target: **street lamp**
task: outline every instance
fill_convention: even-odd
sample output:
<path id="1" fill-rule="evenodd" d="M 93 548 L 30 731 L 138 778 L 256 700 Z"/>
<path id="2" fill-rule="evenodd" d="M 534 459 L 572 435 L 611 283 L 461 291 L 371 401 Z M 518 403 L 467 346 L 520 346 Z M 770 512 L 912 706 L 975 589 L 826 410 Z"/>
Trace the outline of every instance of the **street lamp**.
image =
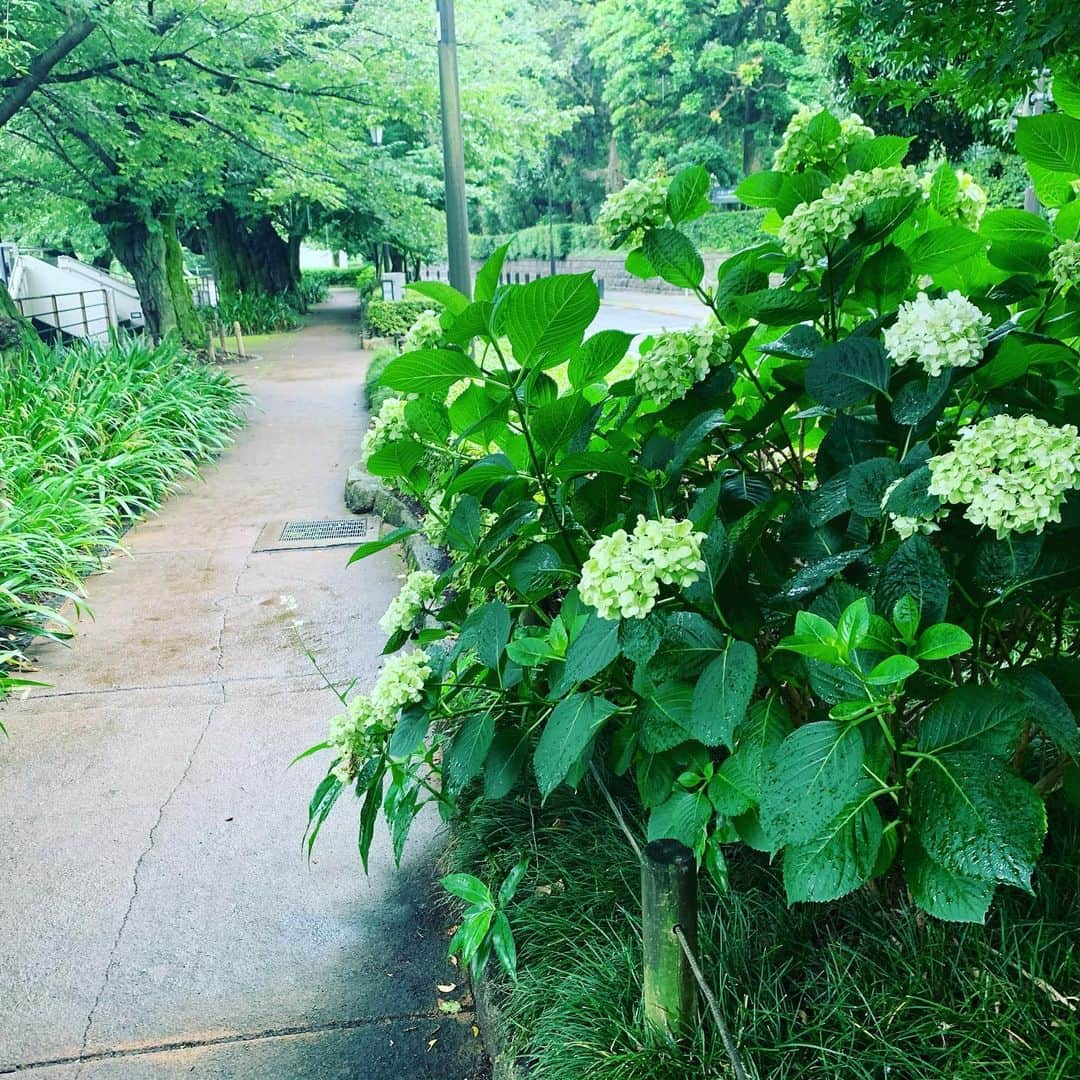
<path id="1" fill-rule="evenodd" d="M 453 0 L 435 0 L 438 16 L 438 47 L 447 233 L 450 284 L 467 296 L 471 296 L 471 275 L 461 116 L 454 9 Z"/>
<path id="2" fill-rule="evenodd" d="M 381 147 L 383 142 L 384 129 L 380 126 L 372 126 L 368 128 L 373 147 Z"/>

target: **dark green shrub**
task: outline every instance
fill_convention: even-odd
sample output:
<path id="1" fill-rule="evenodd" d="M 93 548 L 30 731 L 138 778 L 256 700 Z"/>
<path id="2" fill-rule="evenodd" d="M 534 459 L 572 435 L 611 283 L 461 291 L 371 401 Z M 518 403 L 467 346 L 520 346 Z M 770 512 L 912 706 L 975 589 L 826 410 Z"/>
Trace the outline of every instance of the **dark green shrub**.
<path id="1" fill-rule="evenodd" d="M 355 265 L 350 266 L 308 269 L 303 271 L 302 277 L 306 280 L 320 280 L 328 287 L 355 286 L 358 269 L 361 272 L 368 270 L 374 272 L 372 267 L 368 266 L 359 267 Z"/>
<path id="2" fill-rule="evenodd" d="M 320 274 L 316 275 L 309 271 L 303 273 L 300 285 L 300 295 L 305 306 L 323 302 L 328 299 L 330 286 L 325 276 Z"/>
<path id="3" fill-rule="evenodd" d="M 239 293 L 235 296 L 221 298 L 217 306 L 217 314 L 228 332 L 234 322 L 238 322 L 243 332 L 250 334 L 271 333 L 294 329 L 301 324 L 301 317 L 292 299 L 281 294 Z"/>
<path id="4" fill-rule="evenodd" d="M 761 225 L 765 214 L 765 210 L 746 210 L 742 211 L 717 211 L 706 215 L 688 224 L 685 231 L 700 249 L 729 253 L 741 250 L 763 239 Z"/>
<path id="5" fill-rule="evenodd" d="M 374 299 L 369 302 L 366 313 L 368 330 L 373 336 L 392 337 L 402 337 L 421 313 L 430 310 L 435 306 L 430 301 L 418 300 L 387 301 Z"/>
<path id="6" fill-rule="evenodd" d="M 349 283 L 354 285 L 363 299 L 371 299 L 377 294 L 379 285 L 376 271 L 373 266 L 368 265 L 360 269 Z"/>

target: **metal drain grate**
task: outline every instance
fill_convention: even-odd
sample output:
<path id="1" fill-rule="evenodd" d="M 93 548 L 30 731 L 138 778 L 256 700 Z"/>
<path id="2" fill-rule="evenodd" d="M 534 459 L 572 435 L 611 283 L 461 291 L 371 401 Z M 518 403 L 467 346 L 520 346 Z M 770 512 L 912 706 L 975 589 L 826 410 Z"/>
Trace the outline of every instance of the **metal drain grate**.
<path id="1" fill-rule="evenodd" d="M 321 541 L 332 540 L 351 540 L 367 536 L 367 521 L 364 517 L 351 519 L 287 521 L 282 528 L 279 538 L 283 542 L 311 540 Z"/>
<path id="2" fill-rule="evenodd" d="M 253 552 L 280 551 L 352 545 L 379 534 L 379 518 L 359 516 L 342 519 L 295 519 L 271 521 L 263 527 L 253 547 Z"/>

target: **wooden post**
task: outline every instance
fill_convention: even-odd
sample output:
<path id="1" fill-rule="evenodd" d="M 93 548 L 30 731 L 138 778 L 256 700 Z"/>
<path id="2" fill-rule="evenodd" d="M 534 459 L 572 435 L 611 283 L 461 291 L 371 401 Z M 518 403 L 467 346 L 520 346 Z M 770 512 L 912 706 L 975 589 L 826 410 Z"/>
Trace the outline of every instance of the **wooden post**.
<path id="1" fill-rule="evenodd" d="M 213 332 L 212 329 L 208 331 L 207 338 L 207 354 L 208 362 L 213 363 L 216 361 L 216 352 Z"/>
<path id="2" fill-rule="evenodd" d="M 226 333 L 223 321 L 218 316 L 215 320 L 219 341 L 221 351 L 223 355 L 227 352 Z"/>
<path id="3" fill-rule="evenodd" d="M 235 338 L 238 356 L 242 358 L 246 357 L 241 331 L 240 323 L 236 320 L 233 324 L 233 333 Z"/>
<path id="4" fill-rule="evenodd" d="M 642 863 L 642 926 L 644 961 L 643 1002 L 646 1021 L 675 1039 L 692 1027 L 696 1010 L 696 986 L 692 969 L 674 932 L 676 926 L 680 927 L 692 952 L 697 951 L 697 871 L 693 851 L 677 841 L 666 839 L 649 843 L 644 849 Z"/>

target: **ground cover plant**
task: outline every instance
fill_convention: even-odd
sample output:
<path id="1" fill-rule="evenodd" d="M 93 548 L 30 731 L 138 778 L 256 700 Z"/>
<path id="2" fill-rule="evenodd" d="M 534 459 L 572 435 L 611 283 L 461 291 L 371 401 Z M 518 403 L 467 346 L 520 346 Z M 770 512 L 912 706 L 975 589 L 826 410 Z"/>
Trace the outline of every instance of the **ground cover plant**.
<path id="1" fill-rule="evenodd" d="M 298 306 L 302 298 L 262 292 L 252 292 L 220 297 L 213 314 L 230 333 L 234 323 L 239 323 L 242 331 L 249 334 L 267 334 L 295 329 L 301 325 L 302 319 Z M 318 302 L 324 288 L 319 284 L 308 291 L 314 299 L 306 302 Z"/>
<path id="2" fill-rule="evenodd" d="M 382 337 L 404 337 L 414 325 L 419 316 L 439 306 L 427 300 L 420 299 L 394 300 L 371 299 L 367 305 L 365 315 L 368 330 L 371 335 Z"/>
<path id="3" fill-rule="evenodd" d="M 115 547 L 126 527 L 135 519 L 156 509 L 179 481 L 195 474 L 198 463 L 220 453 L 241 421 L 242 387 L 226 373 L 190 358 L 172 338 L 155 347 L 145 340 L 121 338 L 108 345 L 86 344 L 54 349 L 37 342 L 3 356 L 0 383 L 0 653 L 15 661 L 20 643 L 62 624 L 54 609 L 67 598 L 82 612 L 81 583 Z"/>
<path id="4" fill-rule="evenodd" d="M 917 1080 L 972 1080 L 987 1076 L 1024 1080 L 1065 1080 L 1074 1074 L 1079 1047 L 1074 1010 L 1080 963 L 1074 940 L 1080 884 L 1080 847 L 1075 813 L 1058 795 L 1050 807 L 1055 825 L 1037 875 L 1037 900 L 1016 892 L 996 904 L 984 928 L 927 920 L 876 892 L 865 889 L 823 910 L 816 906 L 786 904 L 781 873 L 764 855 L 744 850 L 730 858 L 730 889 L 720 892 L 707 878 L 701 884 L 699 942 L 706 972 L 731 1026 L 750 1076 L 776 1080 L 868 1080 L 888 1076 Z M 493 969 L 489 988 L 509 1050 L 527 1073 L 551 1080 L 627 1080 L 730 1075 L 724 1049 L 707 1024 L 679 1046 L 649 1032 L 642 1022 L 639 863 L 601 799 L 555 794 L 544 809 L 526 797 L 476 805 L 456 830 L 446 859 L 449 869 L 499 883 L 525 855 L 529 865 L 509 912 L 519 955 L 516 984 Z"/>
<path id="5" fill-rule="evenodd" d="M 500 287 L 501 248 L 479 274 L 473 301 L 436 282 L 415 286 L 443 304 L 439 341 L 388 362 L 380 381 L 400 396 L 385 400 L 365 441 L 366 467 L 422 506 L 429 538 L 451 552 L 448 572 L 414 571 L 384 618 L 389 658 L 371 693 L 348 696 L 325 744 L 332 763 L 311 804 L 310 842 L 343 790 L 361 797 L 360 852 L 364 859 L 381 807 L 399 852 L 418 808 L 433 801 L 447 817 L 466 806 L 476 782 L 487 801 L 619 779 L 632 791 L 649 839 L 673 837 L 690 847 L 719 889 L 728 887 L 728 858 L 745 847 L 777 857 L 787 902 L 833 902 L 869 886 L 888 908 L 911 905 L 945 922 L 984 922 L 1000 885 L 1021 905 L 1047 838 L 1046 798 L 1076 795 L 1080 661 L 1075 657 L 1080 467 L 1076 341 L 1080 332 L 1076 119 L 1063 113 L 1021 121 L 1017 140 L 1044 187 L 1059 193 L 1053 221 L 1020 210 L 988 210 L 977 184 L 945 162 L 921 171 L 904 164 L 911 143 L 821 111 L 796 118 L 773 170 L 753 175 L 738 188 L 744 201 L 764 209 L 769 238 L 723 261 L 713 284 L 683 226 L 707 212 L 708 173 L 689 167 L 667 183 L 631 183 L 608 205 L 603 222 L 634 272 L 694 291 L 710 316 L 700 327 L 645 340 L 634 376 L 607 381 L 626 355 L 631 335 L 609 330 L 584 337 L 599 305 L 589 274 Z M 515 956 L 491 912 L 469 909 L 454 948 L 479 967 L 493 951 L 510 971 Z M 406 528 L 358 549 L 359 558 L 400 540 Z"/>

